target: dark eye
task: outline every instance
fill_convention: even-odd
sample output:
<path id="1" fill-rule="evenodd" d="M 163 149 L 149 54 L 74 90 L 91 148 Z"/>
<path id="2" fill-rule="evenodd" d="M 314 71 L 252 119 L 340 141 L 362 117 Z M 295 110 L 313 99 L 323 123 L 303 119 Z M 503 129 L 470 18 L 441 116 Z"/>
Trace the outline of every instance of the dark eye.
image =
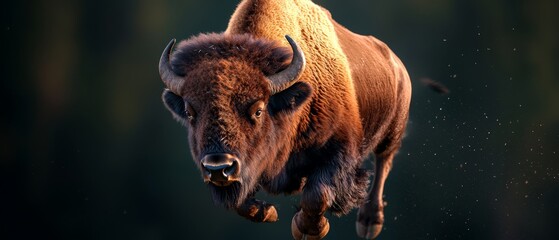
<path id="1" fill-rule="evenodd" d="M 261 117 L 262 113 L 262 109 L 258 109 L 254 114 L 254 116 L 258 118 Z"/>
<path id="2" fill-rule="evenodd" d="M 260 119 L 264 113 L 265 105 L 266 104 L 262 101 L 256 101 L 249 109 L 249 111 L 247 115 L 255 122 L 258 121 L 259 117 Z"/>

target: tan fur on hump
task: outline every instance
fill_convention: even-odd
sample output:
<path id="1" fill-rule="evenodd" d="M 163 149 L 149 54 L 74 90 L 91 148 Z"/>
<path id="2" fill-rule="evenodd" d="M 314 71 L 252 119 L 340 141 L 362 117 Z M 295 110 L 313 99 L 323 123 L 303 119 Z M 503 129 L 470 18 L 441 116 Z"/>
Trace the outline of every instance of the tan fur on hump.
<path id="1" fill-rule="evenodd" d="M 351 77 L 349 64 L 339 44 L 335 29 L 330 20 L 329 12 L 309 0 L 243 0 L 231 18 L 225 34 L 234 34 L 249 33 L 256 37 L 260 37 L 274 40 L 288 47 L 285 35 L 290 35 L 300 46 L 304 51 L 307 62 L 305 71 L 301 79 L 312 84 L 316 94 L 323 95 L 322 99 L 355 99 L 355 91 Z M 359 116 L 356 100 L 345 102 L 344 110 L 356 113 L 349 116 Z M 324 91 L 333 88 L 339 90 L 334 93 Z M 338 94 L 348 94 L 351 96 L 335 96 Z M 257 7 L 259 11 L 253 11 Z M 332 97 L 324 97 L 328 94 Z"/>

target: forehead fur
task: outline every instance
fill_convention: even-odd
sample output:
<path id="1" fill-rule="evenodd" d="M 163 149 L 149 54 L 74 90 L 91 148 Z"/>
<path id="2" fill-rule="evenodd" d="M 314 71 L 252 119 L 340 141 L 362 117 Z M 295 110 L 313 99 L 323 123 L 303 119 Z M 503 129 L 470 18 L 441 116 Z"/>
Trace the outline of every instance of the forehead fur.
<path id="1" fill-rule="evenodd" d="M 173 70 L 177 75 L 184 76 L 197 62 L 201 62 L 222 59 L 242 61 L 260 70 L 266 76 L 271 75 L 286 68 L 292 55 L 290 48 L 283 47 L 272 41 L 254 38 L 249 35 L 228 35 L 212 33 L 213 34 L 202 34 L 180 42 L 172 56 L 171 63 Z"/>

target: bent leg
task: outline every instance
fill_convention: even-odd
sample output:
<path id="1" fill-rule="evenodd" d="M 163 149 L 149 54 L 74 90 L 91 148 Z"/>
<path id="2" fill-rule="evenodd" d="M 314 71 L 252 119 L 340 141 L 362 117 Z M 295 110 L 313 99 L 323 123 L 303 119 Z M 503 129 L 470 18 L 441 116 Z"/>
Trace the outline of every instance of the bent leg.
<path id="1" fill-rule="evenodd" d="M 316 170 L 317 174 L 308 178 L 301 201 L 301 210 L 292 218 L 292 234 L 295 239 L 321 239 L 328 233 L 329 229 L 328 219 L 324 217 L 324 213 L 329 209 L 335 215 L 341 215 L 346 214 L 352 209 L 363 203 L 367 196 L 366 190 L 368 185 L 368 173 L 362 169 L 358 168 L 337 166 L 336 168 L 332 168 L 330 172 Z"/>
<path id="2" fill-rule="evenodd" d="M 278 220 L 278 216 L 277 212 L 275 208 L 272 204 L 267 203 L 264 201 L 253 198 L 248 198 L 244 203 L 239 206 L 236 210 L 238 214 L 254 222 L 274 222 Z"/>

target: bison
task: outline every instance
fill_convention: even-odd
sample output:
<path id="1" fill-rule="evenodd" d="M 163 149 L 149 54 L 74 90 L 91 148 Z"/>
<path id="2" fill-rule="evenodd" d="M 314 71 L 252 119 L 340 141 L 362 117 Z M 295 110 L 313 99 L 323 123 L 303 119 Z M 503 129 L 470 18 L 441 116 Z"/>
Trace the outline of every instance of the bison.
<path id="1" fill-rule="evenodd" d="M 382 229 L 384 218 L 383 186 L 391 168 L 393 159 L 400 146 L 407 122 L 411 95 L 410 79 L 402 62 L 384 43 L 374 37 L 355 34 L 333 20 L 328 11 L 309 0 L 243 0 L 232 16 L 225 32 L 199 35 L 183 41 L 173 50 L 175 42 L 174 38 L 167 46 L 160 57 L 159 72 L 166 87 L 162 96 L 165 105 L 188 130 L 189 146 L 195 163 L 199 168 L 203 180 L 209 188 L 215 203 L 234 210 L 240 215 L 256 222 L 275 222 L 278 218 L 275 206 L 255 198 L 255 193 L 261 189 L 273 194 L 301 194 L 300 208 L 292 219 L 291 229 L 294 239 L 321 239 L 329 232 L 329 221 L 323 216 L 327 210 L 338 216 L 346 214 L 359 206 L 356 224 L 357 235 L 364 238 L 376 238 Z M 372 186 L 368 192 L 370 173 L 361 166 L 372 152 L 375 160 Z"/>

